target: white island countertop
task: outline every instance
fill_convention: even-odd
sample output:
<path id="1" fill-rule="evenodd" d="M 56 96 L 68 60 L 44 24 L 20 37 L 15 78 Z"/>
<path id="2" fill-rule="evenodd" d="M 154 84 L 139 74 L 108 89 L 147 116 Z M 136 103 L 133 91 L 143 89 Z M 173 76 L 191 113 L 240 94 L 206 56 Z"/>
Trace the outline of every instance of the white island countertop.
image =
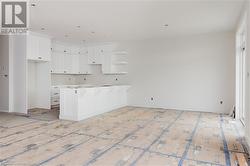
<path id="1" fill-rule="evenodd" d="M 60 88 L 60 114 L 59 118 L 61 119 L 78 121 L 100 114 L 116 109 L 127 106 L 127 91 L 130 86 L 128 85 L 105 85 L 99 86 L 87 85 L 69 86 L 64 86 Z"/>

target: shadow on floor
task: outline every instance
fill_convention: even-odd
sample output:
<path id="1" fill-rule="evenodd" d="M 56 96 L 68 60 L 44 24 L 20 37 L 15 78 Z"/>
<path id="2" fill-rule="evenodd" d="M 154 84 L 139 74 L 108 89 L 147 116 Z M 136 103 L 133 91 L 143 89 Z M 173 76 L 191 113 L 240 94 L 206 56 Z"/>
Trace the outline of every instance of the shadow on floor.
<path id="1" fill-rule="evenodd" d="M 49 109 L 44 109 L 34 108 L 36 109 L 32 109 L 28 110 L 28 117 L 32 119 L 40 120 L 45 121 L 49 121 L 58 120 L 59 118 L 59 110 L 55 108 L 56 109 L 47 110 Z"/>

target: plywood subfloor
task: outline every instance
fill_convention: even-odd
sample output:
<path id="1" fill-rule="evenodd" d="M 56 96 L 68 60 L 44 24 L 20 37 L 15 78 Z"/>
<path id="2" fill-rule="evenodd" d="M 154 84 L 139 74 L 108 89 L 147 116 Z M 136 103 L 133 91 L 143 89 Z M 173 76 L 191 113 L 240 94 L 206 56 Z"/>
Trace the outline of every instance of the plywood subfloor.
<path id="1" fill-rule="evenodd" d="M 34 108 L 36 109 L 32 109 L 28 110 L 28 115 L 30 119 L 35 119 L 43 121 L 50 121 L 59 119 L 59 110 L 57 109 L 44 109 Z"/>
<path id="2" fill-rule="evenodd" d="M 186 165 L 190 166 L 199 165 L 234 165 L 234 153 L 244 153 L 243 141 L 232 119 L 228 117 L 218 114 L 170 110 L 126 107 L 102 115 L 78 122 L 58 120 L 44 121 L 37 119 L 1 113 L 0 118 L 0 165 L 37 165 L 62 166 L 67 165 L 71 166 L 86 165 L 113 165 L 117 166 L 130 165 L 139 165 L 143 166 L 148 165 L 167 165 L 171 166 L 178 165 Z"/>

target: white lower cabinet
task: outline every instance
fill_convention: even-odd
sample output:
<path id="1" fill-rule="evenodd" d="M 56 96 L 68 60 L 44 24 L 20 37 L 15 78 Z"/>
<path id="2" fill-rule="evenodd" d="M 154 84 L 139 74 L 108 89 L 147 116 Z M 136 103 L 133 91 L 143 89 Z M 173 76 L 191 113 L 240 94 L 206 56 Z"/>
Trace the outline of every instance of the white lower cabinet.
<path id="1" fill-rule="evenodd" d="M 65 87 L 60 89 L 60 112 L 59 119 L 78 121 L 85 119 L 116 109 L 126 106 L 127 106 L 127 91 L 129 88 L 129 86 L 123 85 L 119 86 L 99 87 L 95 87 L 69 88 Z"/>
<path id="2" fill-rule="evenodd" d="M 60 87 L 58 86 L 52 86 L 51 89 L 51 108 L 59 107 L 60 103 Z"/>

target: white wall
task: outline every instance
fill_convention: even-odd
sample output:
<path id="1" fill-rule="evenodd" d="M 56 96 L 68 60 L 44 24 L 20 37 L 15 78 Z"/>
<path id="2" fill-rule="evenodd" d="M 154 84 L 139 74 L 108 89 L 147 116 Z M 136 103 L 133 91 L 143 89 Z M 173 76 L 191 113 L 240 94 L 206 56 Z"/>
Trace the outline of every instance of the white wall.
<path id="1" fill-rule="evenodd" d="M 89 84 L 96 83 L 108 83 L 129 84 L 132 86 L 128 94 L 129 104 L 133 106 L 151 107 L 173 109 L 199 111 L 228 113 L 234 104 L 235 64 L 235 48 L 234 33 L 229 32 L 227 33 L 221 33 L 207 34 L 196 36 L 189 36 L 178 38 L 171 38 L 163 40 L 136 41 L 124 42 L 118 44 L 117 50 L 126 50 L 129 54 L 129 74 L 126 76 L 104 76 L 101 74 L 86 76 L 86 81 L 83 80 L 84 76 L 80 78 L 80 83 L 85 83 Z M 117 82 L 113 80 L 117 77 L 119 77 Z M 219 103 L 223 100 L 223 104 Z M 153 101 L 150 100 L 153 96 Z"/>
<path id="2" fill-rule="evenodd" d="M 4 75 L 9 75 L 9 37 L 4 35 L 0 35 L 0 111 L 8 112 L 9 108 L 9 79 L 8 77 L 4 77 Z"/>
<path id="3" fill-rule="evenodd" d="M 10 98 L 9 111 L 11 112 L 15 112 L 25 114 L 27 113 L 27 95 L 26 91 L 27 89 L 26 85 L 27 81 L 27 74 L 26 45 L 26 36 L 22 35 L 19 35 L 15 36 L 10 36 L 10 49 L 11 51 L 9 55 L 10 59 L 11 59 L 9 65 L 10 70 L 9 74 L 10 84 L 9 82 L 10 90 Z"/>

